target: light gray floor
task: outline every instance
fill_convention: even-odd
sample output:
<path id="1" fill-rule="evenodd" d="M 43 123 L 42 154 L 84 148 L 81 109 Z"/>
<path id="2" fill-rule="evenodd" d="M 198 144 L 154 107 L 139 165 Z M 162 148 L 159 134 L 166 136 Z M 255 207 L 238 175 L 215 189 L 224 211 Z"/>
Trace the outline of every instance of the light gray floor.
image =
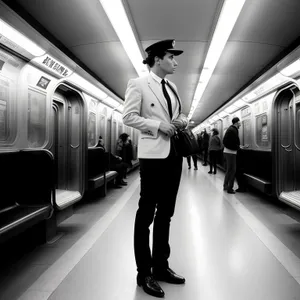
<path id="1" fill-rule="evenodd" d="M 186 278 L 186 285 L 178 286 L 160 283 L 166 294 L 165 299 L 193 300 L 197 299 L 212 300 L 264 300 L 268 299 L 281 300 L 300 299 L 299 221 L 283 211 L 280 205 L 271 203 L 258 195 L 249 193 L 230 195 L 222 191 L 223 172 L 213 175 L 207 175 L 208 167 L 198 166 L 199 170 L 188 170 L 184 160 L 183 174 L 178 197 L 176 211 L 172 221 L 170 241 L 172 248 L 170 267 Z M 78 207 L 73 216 L 61 224 L 60 229 L 65 235 L 53 245 L 44 245 L 27 254 L 11 268 L 11 274 L 2 277 L 0 291 L 0 300 L 41 300 L 45 299 L 58 300 L 91 300 L 98 299 L 105 300 L 118 299 L 123 300 L 156 299 L 145 294 L 142 289 L 136 286 L 136 275 L 133 251 L 133 224 L 139 196 L 139 174 L 136 172 L 129 175 L 130 186 L 119 190 L 110 190 L 106 198 L 92 200 Z"/>

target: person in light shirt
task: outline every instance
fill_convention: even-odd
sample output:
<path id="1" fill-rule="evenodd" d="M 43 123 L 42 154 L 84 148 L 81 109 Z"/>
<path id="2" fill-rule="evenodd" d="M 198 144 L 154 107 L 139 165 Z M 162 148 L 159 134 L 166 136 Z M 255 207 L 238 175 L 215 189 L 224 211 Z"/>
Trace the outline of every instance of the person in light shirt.
<path id="1" fill-rule="evenodd" d="M 171 252 L 169 241 L 170 224 L 175 210 L 176 199 L 182 172 L 182 156 L 178 156 L 171 138 L 177 129 L 185 128 L 188 123 L 187 117 L 181 113 L 181 101 L 175 84 L 164 77 L 174 73 L 178 64 L 174 57 L 183 54 L 183 50 L 175 50 L 175 40 L 162 40 L 146 48 L 147 57 L 143 62 L 149 66 L 151 73 L 143 77 L 130 80 L 126 89 L 122 123 L 140 130 L 138 145 L 138 156 L 140 164 L 141 191 L 135 220 L 134 233 L 134 249 L 137 268 L 137 284 L 142 287 L 145 292 L 155 297 L 164 297 L 164 292 L 157 281 L 163 281 L 174 284 L 183 284 L 185 279 L 173 271 L 169 266 L 168 260 Z M 153 221 L 153 243 L 151 252 L 149 242 L 149 228 Z"/>

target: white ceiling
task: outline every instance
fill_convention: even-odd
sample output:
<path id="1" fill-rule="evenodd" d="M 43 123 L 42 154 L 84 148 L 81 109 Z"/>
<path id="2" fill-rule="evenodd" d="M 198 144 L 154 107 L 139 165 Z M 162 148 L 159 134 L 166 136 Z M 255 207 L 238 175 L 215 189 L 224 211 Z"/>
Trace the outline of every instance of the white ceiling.
<path id="1" fill-rule="evenodd" d="M 284 52 L 291 50 L 296 44 L 300 34 L 300 0 L 246 0 L 245 4 L 206 89 L 192 119 L 197 125 L 201 122 L 234 96 L 239 91 L 244 88 L 262 72 L 279 60 Z M 123 100 L 128 79 L 138 77 L 103 9 L 99 0 L 23 0 L 9 1 L 3 1 L 13 9 L 28 22 L 58 46 L 64 52 L 73 58 L 90 73 L 96 76 L 100 81 Z M 141 47 L 145 48 L 152 43 L 164 39 L 174 38 L 176 42 L 176 48 L 184 50 L 183 54 L 177 58 L 179 65 L 175 74 L 169 77 L 177 86 L 183 102 L 183 111 L 188 114 L 209 44 L 223 1 L 217 0 L 128 0 L 124 1 Z"/>

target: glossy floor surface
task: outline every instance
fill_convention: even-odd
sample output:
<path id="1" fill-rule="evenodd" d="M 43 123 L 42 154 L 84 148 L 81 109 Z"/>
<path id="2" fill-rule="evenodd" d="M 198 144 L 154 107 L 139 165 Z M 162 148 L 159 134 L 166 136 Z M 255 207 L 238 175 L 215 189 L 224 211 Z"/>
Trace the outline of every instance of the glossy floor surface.
<path id="1" fill-rule="evenodd" d="M 179 300 L 285 300 L 300 299 L 300 213 L 270 198 L 266 198 L 254 191 L 244 193 L 228 194 L 222 190 L 223 172 L 219 171 L 216 175 L 207 174 L 208 167 L 198 165 L 198 170 L 188 169 L 185 160 L 175 214 L 172 220 L 170 242 L 172 250 L 169 262 L 172 269 L 186 278 L 186 282 L 183 286 L 160 283 L 165 292 L 165 299 Z M 1 258 L 0 300 L 84 300 L 123 300 L 156 299 L 144 293 L 142 289 L 136 285 L 136 270 L 133 252 L 133 224 L 139 196 L 139 170 L 129 173 L 128 180 L 129 185 L 120 189 L 110 189 L 104 198 L 94 194 L 74 207 L 74 214 L 59 225 L 58 240 L 52 243 L 37 245 L 32 244 L 22 245 L 10 250 L 11 256 L 8 260 Z"/>

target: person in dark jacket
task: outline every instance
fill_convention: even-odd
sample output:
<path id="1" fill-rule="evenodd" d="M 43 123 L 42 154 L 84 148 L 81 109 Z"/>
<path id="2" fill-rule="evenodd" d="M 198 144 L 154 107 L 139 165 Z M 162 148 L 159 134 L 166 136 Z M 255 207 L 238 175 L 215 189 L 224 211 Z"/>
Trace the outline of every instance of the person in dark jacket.
<path id="1" fill-rule="evenodd" d="M 232 120 L 232 125 L 227 129 L 223 139 L 224 151 L 224 155 L 226 162 L 226 171 L 223 185 L 223 189 L 228 191 L 226 192 L 230 194 L 235 194 L 235 191 L 233 189 L 236 172 L 236 160 L 237 152 L 240 148 L 240 142 L 238 130 L 239 129 L 241 125 L 240 121 L 238 117 L 234 117 Z"/>
<path id="2" fill-rule="evenodd" d="M 204 161 L 202 165 L 205 166 L 207 166 L 208 153 L 209 141 L 210 138 L 208 133 L 207 132 L 205 128 L 202 133 L 202 143 L 203 159 Z"/>

